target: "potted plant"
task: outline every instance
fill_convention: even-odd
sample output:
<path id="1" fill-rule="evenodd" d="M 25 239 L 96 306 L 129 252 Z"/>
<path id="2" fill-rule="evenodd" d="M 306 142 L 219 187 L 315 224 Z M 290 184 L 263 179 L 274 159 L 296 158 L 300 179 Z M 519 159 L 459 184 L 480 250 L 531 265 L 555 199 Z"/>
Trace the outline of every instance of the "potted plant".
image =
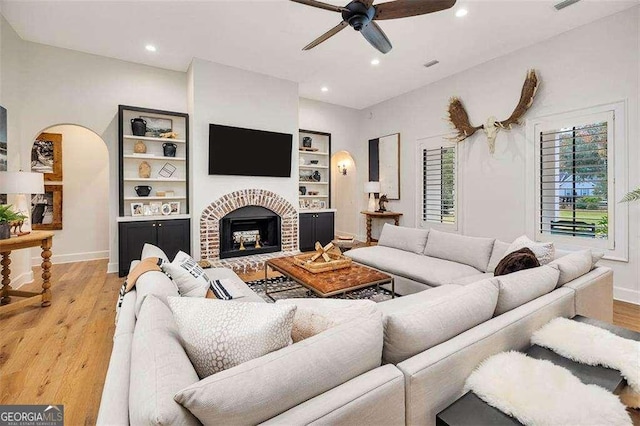
<path id="1" fill-rule="evenodd" d="M 27 217 L 12 210 L 11 211 L 12 205 L 0 206 L 0 239 L 6 239 L 10 238 L 10 229 L 12 225 L 12 222 L 22 220 Z"/>

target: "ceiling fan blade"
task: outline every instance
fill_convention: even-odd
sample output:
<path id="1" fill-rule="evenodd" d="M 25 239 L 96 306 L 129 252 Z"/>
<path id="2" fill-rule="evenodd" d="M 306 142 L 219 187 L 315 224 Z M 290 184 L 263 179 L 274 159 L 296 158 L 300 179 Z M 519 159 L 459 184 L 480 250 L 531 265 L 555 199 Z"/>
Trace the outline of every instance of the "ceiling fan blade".
<path id="1" fill-rule="evenodd" d="M 289 0 L 291 1 L 302 4 L 322 9 L 337 12 L 341 12 L 346 8 L 338 6 L 314 0 Z"/>
<path id="2" fill-rule="evenodd" d="M 361 32 L 365 39 L 373 46 L 378 50 L 384 54 L 388 53 L 392 48 L 392 44 L 377 23 L 372 21 L 362 28 Z"/>
<path id="3" fill-rule="evenodd" d="M 374 19 L 379 20 L 402 18 L 426 14 L 448 9 L 454 6 L 457 0 L 397 0 L 379 4 L 375 6 L 376 12 Z"/>
<path id="4" fill-rule="evenodd" d="M 367 8 L 371 7 L 374 2 L 374 0 L 357 0 L 361 3 L 364 4 Z"/>
<path id="5" fill-rule="evenodd" d="M 343 21 L 342 22 L 316 39 L 312 42 L 303 48 L 303 50 L 309 50 L 315 47 L 325 41 L 339 32 L 343 29 L 348 26 L 347 22 Z"/>

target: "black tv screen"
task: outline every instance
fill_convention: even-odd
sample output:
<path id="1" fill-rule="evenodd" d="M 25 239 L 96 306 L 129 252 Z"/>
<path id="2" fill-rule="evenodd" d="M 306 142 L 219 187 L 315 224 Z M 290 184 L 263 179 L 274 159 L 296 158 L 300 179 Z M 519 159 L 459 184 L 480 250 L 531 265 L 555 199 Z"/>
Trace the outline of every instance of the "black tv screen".
<path id="1" fill-rule="evenodd" d="M 231 175 L 252 176 L 291 177 L 292 134 L 287 134 L 210 124 L 209 149 L 209 175 Z"/>

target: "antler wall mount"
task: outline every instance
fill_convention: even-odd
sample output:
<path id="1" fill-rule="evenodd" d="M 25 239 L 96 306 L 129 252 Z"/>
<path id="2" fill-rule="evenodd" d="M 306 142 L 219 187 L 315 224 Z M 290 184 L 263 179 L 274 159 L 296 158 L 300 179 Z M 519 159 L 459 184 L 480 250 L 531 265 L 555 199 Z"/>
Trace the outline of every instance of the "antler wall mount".
<path id="1" fill-rule="evenodd" d="M 373 5 L 374 0 L 353 0 L 344 7 L 337 6 L 315 0 L 290 0 L 294 2 L 330 11 L 341 13 L 343 21 L 303 48 L 303 50 L 310 50 L 336 34 L 349 25 L 360 33 L 371 45 L 384 54 L 388 53 L 392 48 L 392 44 L 380 27 L 375 21 L 408 17 L 426 14 L 448 9 L 455 5 L 456 0 L 399 0 Z"/>
<path id="2" fill-rule="evenodd" d="M 521 125 L 520 120 L 531 106 L 533 102 L 539 86 L 539 81 L 536 73 L 533 69 L 528 71 L 525 81 L 523 85 L 519 102 L 511 115 L 507 120 L 499 121 L 493 116 L 489 117 L 484 125 L 477 126 L 473 126 L 470 121 L 467 113 L 460 99 L 456 97 L 451 97 L 448 109 L 448 120 L 452 124 L 456 131 L 456 135 L 451 139 L 457 142 L 461 142 L 474 134 L 481 129 L 486 133 L 490 154 L 495 153 L 495 142 L 497 135 L 500 130 L 510 130 L 513 125 Z"/>

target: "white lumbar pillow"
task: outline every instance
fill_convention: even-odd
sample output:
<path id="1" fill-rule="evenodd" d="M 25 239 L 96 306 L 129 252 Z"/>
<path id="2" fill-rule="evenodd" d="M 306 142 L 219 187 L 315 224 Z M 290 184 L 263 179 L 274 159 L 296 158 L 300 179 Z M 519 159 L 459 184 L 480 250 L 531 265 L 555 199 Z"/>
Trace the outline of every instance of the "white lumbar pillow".
<path id="1" fill-rule="evenodd" d="M 179 251 L 172 263 L 164 262 L 160 265 L 163 272 L 170 276 L 177 286 L 181 296 L 192 297 L 206 297 L 207 292 L 211 285 L 211 281 L 204 271 L 191 256 L 181 251 Z"/>
<path id="2" fill-rule="evenodd" d="M 144 260 L 146 258 L 153 257 L 161 259 L 165 262 L 169 262 L 168 258 L 164 251 L 158 247 L 149 243 L 145 243 L 143 247 L 141 255 L 140 260 Z"/>
<path id="3" fill-rule="evenodd" d="M 290 345 L 291 341 L 291 333 L 296 307 L 292 305 L 280 305 L 261 303 L 233 303 L 212 299 L 169 297 L 168 302 L 173 314 L 186 351 L 198 375 L 201 379 Z"/>
<path id="4" fill-rule="evenodd" d="M 319 299 L 311 299 L 302 298 L 298 299 L 283 299 L 276 301 L 276 305 L 297 306 L 291 335 L 294 343 L 321 333 L 326 330 L 337 325 L 347 322 L 356 318 L 374 314 L 377 310 L 377 306 L 375 302 L 368 300 Z"/>
<path id="5" fill-rule="evenodd" d="M 541 265 L 545 265 L 554 260 L 555 250 L 554 244 L 551 242 L 543 242 L 539 243 L 531 240 L 526 235 L 522 235 L 514 240 L 506 251 L 503 257 L 513 252 L 526 247 L 530 249 L 535 255 Z"/>

